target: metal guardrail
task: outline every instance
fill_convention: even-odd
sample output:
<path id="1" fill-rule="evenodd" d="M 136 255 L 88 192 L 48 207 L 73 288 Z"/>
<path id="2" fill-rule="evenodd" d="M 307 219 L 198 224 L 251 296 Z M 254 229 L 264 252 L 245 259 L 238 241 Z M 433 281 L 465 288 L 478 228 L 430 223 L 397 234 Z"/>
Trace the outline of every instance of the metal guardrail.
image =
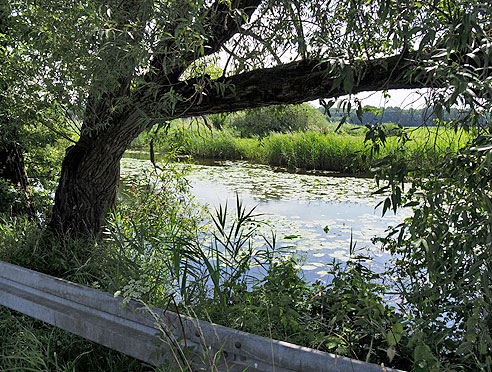
<path id="1" fill-rule="evenodd" d="M 0 261 L 0 304 L 45 322 L 153 365 L 159 365 L 166 361 L 183 366 L 190 360 L 194 371 L 203 370 L 225 371 L 272 372 L 397 372 L 397 370 L 303 347 L 246 333 L 156 308 L 150 309 L 139 303 L 131 301 L 123 307 L 121 299 L 100 291 Z"/>

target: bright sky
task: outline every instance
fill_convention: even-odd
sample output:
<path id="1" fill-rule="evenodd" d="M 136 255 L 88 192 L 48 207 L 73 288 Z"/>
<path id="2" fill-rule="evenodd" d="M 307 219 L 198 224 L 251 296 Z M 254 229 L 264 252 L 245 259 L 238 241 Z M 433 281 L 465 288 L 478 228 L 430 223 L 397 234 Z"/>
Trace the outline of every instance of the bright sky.
<path id="1" fill-rule="evenodd" d="M 368 105 L 378 107 L 384 107 L 393 106 L 405 109 L 414 108 L 424 108 L 426 103 L 424 96 L 428 93 L 428 89 L 412 90 L 400 89 L 398 90 L 388 90 L 389 98 L 384 98 L 382 92 L 367 92 L 358 94 L 357 97 L 362 100 L 362 105 L 364 106 Z"/>
<path id="2" fill-rule="evenodd" d="M 427 89 L 413 90 L 399 89 L 401 90 L 392 90 L 388 91 L 390 97 L 385 98 L 382 92 L 377 91 L 373 92 L 366 92 L 357 94 L 356 97 L 362 101 L 362 106 L 387 107 L 392 106 L 404 109 L 415 108 L 426 108 L 425 96 L 429 93 Z M 319 107 L 319 100 L 309 102 L 315 107 Z M 340 100 L 347 97 L 345 96 L 338 99 Z M 332 107 L 336 107 L 336 105 Z"/>

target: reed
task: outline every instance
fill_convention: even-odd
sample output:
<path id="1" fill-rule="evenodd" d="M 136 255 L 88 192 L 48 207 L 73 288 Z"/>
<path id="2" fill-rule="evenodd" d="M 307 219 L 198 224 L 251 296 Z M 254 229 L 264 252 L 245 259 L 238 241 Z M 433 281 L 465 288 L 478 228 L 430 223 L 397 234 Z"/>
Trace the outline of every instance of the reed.
<path id="1" fill-rule="evenodd" d="M 356 174 L 368 173 L 377 161 L 389 156 L 395 159 L 403 160 L 409 170 L 417 170 L 422 173 L 430 172 L 436 164 L 459 151 L 474 135 L 463 130 L 434 127 L 410 128 L 404 129 L 409 141 L 402 142 L 399 128 L 390 124 L 383 127 L 387 135 L 384 145 L 380 147 L 379 151 L 375 152 L 371 142 L 366 140 L 367 128 L 350 125 L 344 125 L 336 132 L 337 123 L 331 123 L 302 132 L 277 133 L 273 132 L 264 137 L 241 138 L 239 133 L 230 128 L 216 129 L 209 129 L 200 124 L 186 125 L 174 122 L 168 133 L 159 137 L 158 146 L 159 151 L 167 152 L 177 148 L 182 154 L 189 155 L 196 159 L 237 160 L 248 160 L 253 162 L 291 168 L 311 169 Z M 145 143 L 145 139 L 139 139 L 134 145 Z"/>

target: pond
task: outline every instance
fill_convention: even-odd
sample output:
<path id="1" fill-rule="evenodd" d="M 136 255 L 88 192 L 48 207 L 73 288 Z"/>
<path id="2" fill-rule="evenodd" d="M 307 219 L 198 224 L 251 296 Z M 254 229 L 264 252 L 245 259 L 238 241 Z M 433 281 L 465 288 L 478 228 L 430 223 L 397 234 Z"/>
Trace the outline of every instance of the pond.
<path id="1" fill-rule="evenodd" d="M 276 234 L 277 246 L 289 247 L 288 251 L 302 258 L 302 268 L 307 280 L 312 281 L 326 277 L 327 264 L 335 259 L 345 261 L 349 259 L 351 243 L 357 253 L 370 256 L 372 260 L 367 263 L 374 270 L 382 270 L 390 256 L 372 243 L 372 237 L 383 235 L 388 226 L 397 224 L 410 215 L 412 210 L 402 209 L 395 215 L 391 211 L 381 218 L 381 207 L 375 207 L 385 196 L 370 194 L 377 189 L 374 180 L 366 178 L 342 177 L 333 175 L 289 173 L 283 169 L 240 161 L 218 161 L 205 164 L 192 164 L 189 179 L 192 189 L 192 193 L 199 202 L 214 207 L 227 203 L 231 206 L 235 205 L 236 193 L 248 209 L 256 207 L 255 212 L 261 214 L 261 219 L 269 224 Z M 141 171 L 151 166 L 144 153 L 127 152 L 122 161 L 122 176 Z"/>

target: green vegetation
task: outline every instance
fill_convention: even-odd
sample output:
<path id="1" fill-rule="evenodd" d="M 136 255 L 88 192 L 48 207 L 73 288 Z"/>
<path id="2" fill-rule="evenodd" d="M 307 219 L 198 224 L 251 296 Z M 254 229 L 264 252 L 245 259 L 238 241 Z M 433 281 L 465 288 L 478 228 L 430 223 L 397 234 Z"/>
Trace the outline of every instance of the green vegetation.
<path id="1" fill-rule="evenodd" d="M 487 371 L 491 363 L 486 351 L 490 349 L 490 315 L 479 311 L 487 308 L 490 298 L 488 291 L 476 292 L 477 285 L 488 289 L 487 278 L 490 232 L 485 221 L 490 210 L 490 196 L 473 192 L 477 186 L 489 179 L 490 172 L 486 152 L 483 146 L 462 154 L 431 180 L 417 182 L 405 201 L 421 200 L 415 215 L 382 239 L 388 250 L 398 254 L 388 272 L 374 274 L 356 256 L 346 264 L 334 262 L 328 269 L 331 282 L 308 283 L 303 279 L 296 258 L 283 255 L 275 246 L 271 237 L 265 237 L 265 246 L 253 249 L 251 238 L 257 233 L 258 220 L 253 211 L 247 211 L 238 201 L 233 216 L 226 206 L 210 214 L 194 203 L 185 180 L 186 168 L 167 165 L 168 172 L 153 172 L 141 178 L 128 179 L 119 204 L 110 217 L 103 238 L 89 243 L 85 240 L 66 240 L 60 243 L 25 217 L 5 217 L 0 225 L 0 259 L 52 274 L 131 299 L 166 308 L 172 298 L 180 312 L 238 329 L 368 361 L 418 371 L 479 370 Z M 135 371 L 154 370 L 146 365 L 30 319 L 3 309 L 0 315 L 1 358 L 6 369 L 24 369 L 62 371 L 85 369 L 114 371 L 124 368 Z M 443 240 L 449 241 L 451 261 L 443 261 L 436 252 Z M 386 303 L 388 298 L 396 290 L 401 299 L 397 306 Z M 441 208 L 452 208 L 453 225 L 447 226 L 450 220 Z M 439 184 L 454 185 L 462 181 L 464 188 L 435 187 Z M 477 237 L 463 246 L 462 239 L 470 236 Z M 250 275 L 262 267 L 264 276 Z M 439 303 L 429 302 L 429 298 L 440 298 Z M 12 329 L 20 337 L 11 338 Z"/>
<path id="2" fill-rule="evenodd" d="M 62 2 L 58 0 L 27 2 L 6 0 L 0 7 L 0 258 L 18 264 L 159 306 L 172 296 L 183 311 L 263 335 L 276 337 L 358 358 L 408 368 L 414 371 L 492 371 L 492 202 L 491 71 L 492 20 L 489 1 L 481 0 L 360 0 L 114 1 Z M 151 142 L 168 151 L 215 158 L 243 158 L 290 167 L 317 168 L 363 173 L 372 167 L 383 192 L 390 193 L 383 203 L 384 212 L 404 205 L 414 208 L 414 215 L 379 239 L 395 257 L 388 272 L 373 274 L 355 259 L 345 266 L 334 262 L 331 283 L 306 283 L 299 274 L 295 259 L 282 259 L 269 238 L 258 254 L 248 242 L 256 232 L 253 215 L 238 204 L 237 214 L 228 218 L 224 207 L 211 216 L 196 210 L 178 170 L 136 182 L 117 206 L 120 162 L 125 150 L 140 134 L 155 125 L 203 115 L 215 132 L 173 124 L 168 134 Z M 2 308 L 0 312 L 0 367 L 4 370 L 62 371 L 85 370 L 150 370 L 147 366 Z M 226 112 L 273 105 L 299 103 L 324 97 L 327 111 L 339 100 L 343 113 L 353 112 L 362 123 L 365 111 L 355 95 L 364 91 L 426 87 L 435 124 L 449 122 L 450 128 L 407 130 L 384 127 L 384 114 L 365 118 L 372 121 L 360 133 L 342 128 L 343 135 L 335 135 L 330 125 L 305 122 L 301 108 L 265 109 L 232 117 L 226 126 Z M 384 300 L 389 293 L 397 294 L 396 311 Z M 250 276 L 251 268 L 261 266 L 265 274 L 261 279 Z M 270 112 L 276 120 L 268 121 L 263 115 Z M 461 130 L 473 128 L 472 136 Z"/>
<path id="3" fill-rule="evenodd" d="M 382 159 L 390 157 L 403 161 L 410 171 L 417 171 L 423 174 L 430 172 L 434 165 L 455 154 L 473 138 L 472 134 L 461 129 L 456 130 L 444 127 L 400 128 L 395 125 L 387 124 L 381 127 L 381 132 L 384 136 L 384 147 L 378 138 L 374 144 L 369 138 L 369 128 L 346 124 L 337 129 L 339 123 L 330 123 L 318 114 L 312 115 L 314 109 L 290 108 L 286 112 L 302 112 L 302 117 L 294 117 L 293 121 L 302 120 L 310 124 L 303 127 L 297 123 L 290 125 L 288 117 L 275 124 L 277 115 L 275 109 L 261 111 L 261 118 L 268 123 L 267 127 L 284 127 L 284 133 L 275 131 L 266 133 L 242 136 L 237 131 L 237 122 L 244 123 L 249 117 L 250 111 L 231 115 L 222 121 L 221 129 L 207 128 L 203 121 L 195 120 L 175 121 L 165 130 L 147 132 L 139 136 L 132 144 L 133 148 L 145 149 L 153 137 L 156 151 L 178 150 L 183 155 L 191 155 L 194 159 L 243 160 L 283 167 L 322 170 L 358 174 L 367 174 Z M 255 110 L 250 120 L 256 122 L 260 115 Z M 291 127 L 305 130 L 290 131 Z"/>
<path id="4" fill-rule="evenodd" d="M 309 104 L 304 104 L 300 105 L 270 106 L 269 107 L 244 111 L 231 115 L 231 119 L 228 123 L 230 127 L 238 131 L 242 137 L 251 137 L 255 136 L 262 137 L 266 136 L 272 132 L 282 132 L 280 133 L 290 132 L 305 131 L 312 128 L 327 126 L 328 123 L 321 113 Z"/>
<path id="5" fill-rule="evenodd" d="M 429 105 L 439 121 L 445 121 L 455 105 L 464 108 L 457 127 L 478 126 L 487 116 L 491 92 L 489 84 L 489 8 L 471 0 L 460 0 L 452 3 L 423 1 L 405 5 L 392 1 L 337 0 L 335 4 L 321 0 L 299 0 L 283 3 L 260 0 L 229 2 L 184 2 L 180 0 L 121 3 L 114 0 L 104 3 L 94 0 L 71 6 L 52 0 L 43 0 L 34 4 L 15 1 L 4 1 L 0 8 L 0 59 L 2 63 L 0 122 L 9 139 L 0 146 L 28 153 L 31 149 L 20 146 L 23 134 L 18 128 L 25 125 L 35 128 L 43 126 L 74 143 L 64 156 L 49 220 L 48 228 L 61 236 L 98 236 L 116 198 L 119 175 L 119 162 L 131 142 L 150 127 L 186 117 L 199 117 L 268 106 L 294 104 L 323 98 L 328 109 L 338 102 L 344 112 L 363 116 L 364 110 L 356 95 L 361 92 L 405 88 L 430 88 Z M 282 119 L 285 115 L 277 112 L 283 124 L 278 130 L 298 129 Z M 211 119 L 212 126 L 221 126 L 221 116 Z M 375 140 L 376 125 L 365 134 Z M 18 183 L 8 173 L 2 172 L 2 178 Z M 14 163 L 23 171 L 22 155 Z M 266 125 L 259 115 L 252 121 Z M 314 166 L 328 160 L 310 160 Z M 73 208 L 73 200 L 86 200 Z M 312 159 L 317 157 L 300 154 L 299 158 Z M 287 159 L 286 164 L 299 162 Z M 27 195 L 29 188 L 21 185 Z"/>
<path id="6" fill-rule="evenodd" d="M 17 218 L 5 219 L 2 224 L 0 259 L 56 275 L 122 296 L 125 300 L 134 299 L 166 308 L 171 298 L 180 311 L 238 329 L 377 363 L 384 361 L 386 365 L 405 366 L 408 356 L 388 356 L 385 351 L 395 345 L 390 335 L 392 329 L 403 329 L 402 319 L 391 306 L 384 304 L 383 296 L 388 289 L 379 283 L 380 278 L 356 262 L 347 268 L 335 263 L 330 272 L 334 279 L 331 283 L 307 283 L 303 278 L 295 258 L 285 258 L 269 237 L 262 248 L 252 248 L 259 221 L 253 210 L 247 211 L 238 200 L 233 215 L 226 206 L 212 213 L 199 213 L 190 196 L 180 167 L 165 173 L 155 173 L 144 178 L 131 180 L 132 185 L 124 191 L 122 201 L 109 220 L 103 239 L 88 245 L 87 241 L 69 240 L 59 244 L 25 219 Z M 127 363 L 129 370 L 140 371 L 148 367 L 91 343 L 3 309 L 0 323 L 1 359 L 6 370 L 19 369 L 66 371 L 73 369 L 118 370 Z M 42 250 L 46 254 L 32 257 L 32 250 Z M 367 303 L 374 307 L 374 312 L 366 316 Z M 14 329 L 23 338 L 10 338 Z M 260 267 L 264 275 L 252 275 Z M 19 343 L 30 343 L 28 348 L 19 347 Z M 283 288 L 282 296 L 278 296 L 278 288 Z M 347 300 L 340 304 L 341 295 Z M 343 321 L 333 322 L 337 317 Z"/>
<path id="7" fill-rule="evenodd" d="M 414 205 L 414 215 L 390 231 L 386 237 L 380 239 L 386 249 L 395 255 L 394 265 L 387 274 L 393 278 L 397 292 L 402 294 L 406 303 L 403 307 L 406 317 L 414 323 L 414 331 L 409 345 L 414 348 L 414 369 L 418 371 L 467 370 L 491 371 L 492 367 L 492 319 L 491 306 L 492 302 L 491 279 L 492 269 L 491 250 L 492 232 L 490 218 L 492 207 L 490 188 L 492 154 L 489 135 L 478 137 L 471 147 L 450 159 L 426 179 L 415 179 L 408 193 L 400 199 L 402 186 L 398 166 L 393 164 L 387 171 L 395 178 L 386 185 L 392 189 L 392 196 L 385 200 L 385 205 Z"/>
<path id="8" fill-rule="evenodd" d="M 3 307 L 0 307 L 0 363 L 2 371 L 72 371 L 76 370 L 95 371 L 150 371 L 154 369 L 126 356 L 36 320 Z M 99 245 L 94 242 L 67 240 L 62 243 L 46 234 L 36 223 L 24 217 L 2 217 L 0 225 L 0 259 L 9 262 L 98 288 L 102 287 L 106 274 L 110 275 L 112 266 L 104 246 Z"/>

